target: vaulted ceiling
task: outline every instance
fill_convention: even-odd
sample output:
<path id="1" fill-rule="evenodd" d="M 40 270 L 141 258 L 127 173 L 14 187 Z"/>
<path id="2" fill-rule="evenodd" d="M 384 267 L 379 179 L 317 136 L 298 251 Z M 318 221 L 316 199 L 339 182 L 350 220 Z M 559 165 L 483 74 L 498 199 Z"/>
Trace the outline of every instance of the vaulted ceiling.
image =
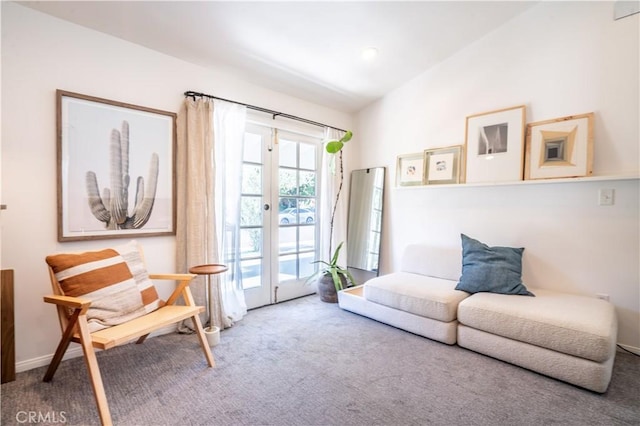
<path id="1" fill-rule="evenodd" d="M 229 71 L 253 83 L 313 102 L 347 112 L 354 112 L 437 64 L 522 13 L 537 2 L 501 1 L 320 2 L 160 1 L 29 1 L 21 4 L 54 16 L 149 48 L 198 65 Z M 360 54 L 366 47 L 374 47 L 379 55 L 366 61 Z"/>

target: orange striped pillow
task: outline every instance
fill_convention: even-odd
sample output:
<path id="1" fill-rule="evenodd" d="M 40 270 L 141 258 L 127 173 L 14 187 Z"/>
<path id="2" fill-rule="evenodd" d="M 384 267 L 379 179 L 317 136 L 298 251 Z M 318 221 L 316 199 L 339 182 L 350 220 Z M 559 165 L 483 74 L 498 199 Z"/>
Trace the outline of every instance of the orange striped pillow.
<path id="1" fill-rule="evenodd" d="M 64 295 L 85 298 L 92 302 L 87 314 L 90 331 L 95 331 L 126 322 L 157 309 L 165 303 L 160 299 L 144 265 L 136 242 L 132 241 L 127 244 L 113 248 L 83 253 L 50 255 L 45 260 L 52 269 Z"/>

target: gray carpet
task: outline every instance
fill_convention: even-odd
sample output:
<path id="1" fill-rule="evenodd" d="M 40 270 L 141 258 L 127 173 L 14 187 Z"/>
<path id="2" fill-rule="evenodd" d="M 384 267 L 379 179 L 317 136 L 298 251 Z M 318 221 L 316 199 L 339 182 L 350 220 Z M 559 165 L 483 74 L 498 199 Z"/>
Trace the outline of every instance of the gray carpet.
<path id="1" fill-rule="evenodd" d="M 208 370 L 195 336 L 172 334 L 149 339 L 142 345 L 127 345 L 98 355 L 115 425 L 529 425 L 640 425 L 640 357 L 618 352 L 610 389 L 602 395 L 578 388 L 458 347 L 434 342 L 342 310 L 335 305 L 322 303 L 315 295 L 250 312 L 244 320 L 222 334 L 220 344 L 213 349 L 218 366 Z M 77 358 L 62 363 L 52 383 L 42 383 L 45 367 L 17 374 L 17 380 L 1 386 L 1 425 L 26 424 L 23 412 L 37 412 L 50 424 L 61 424 L 61 414 L 67 424 L 98 424 L 98 418 L 83 359 Z"/>

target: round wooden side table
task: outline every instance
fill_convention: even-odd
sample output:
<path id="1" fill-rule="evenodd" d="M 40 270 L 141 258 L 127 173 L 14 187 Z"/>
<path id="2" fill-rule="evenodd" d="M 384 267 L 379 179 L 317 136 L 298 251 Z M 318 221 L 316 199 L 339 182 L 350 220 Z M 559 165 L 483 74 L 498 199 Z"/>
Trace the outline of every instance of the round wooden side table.
<path id="1" fill-rule="evenodd" d="M 206 280 L 206 309 L 208 325 L 209 327 L 213 326 L 212 322 L 210 306 L 212 299 L 212 294 L 210 282 L 210 276 L 222 273 L 227 271 L 228 267 L 223 264 L 202 264 L 204 265 L 199 265 L 189 268 L 189 273 L 200 275 L 204 275 Z"/>

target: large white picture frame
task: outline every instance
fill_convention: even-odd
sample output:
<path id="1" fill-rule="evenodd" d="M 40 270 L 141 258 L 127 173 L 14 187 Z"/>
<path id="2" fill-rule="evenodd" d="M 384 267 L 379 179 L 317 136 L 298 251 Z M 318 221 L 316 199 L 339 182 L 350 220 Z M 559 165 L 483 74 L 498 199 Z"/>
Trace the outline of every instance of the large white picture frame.
<path id="1" fill-rule="evenodd" d="M 175 166 L 176 114 L 172 113 L 65 91 L 57 90 L 58 222 L 58 241 L 69 241 L 114 238 L 132 238 L 142 236 L 175 235 L 176 230 L 175 207 Z"/>
<path id="2" fill-rule="evenodd" d="M 523 105 L 467 116 L 466 121 L 465 143 L 466 163 L 466 183 L 518 181 L 523 180 L 524 146 L 524 138 L 526 107 Z"/>

